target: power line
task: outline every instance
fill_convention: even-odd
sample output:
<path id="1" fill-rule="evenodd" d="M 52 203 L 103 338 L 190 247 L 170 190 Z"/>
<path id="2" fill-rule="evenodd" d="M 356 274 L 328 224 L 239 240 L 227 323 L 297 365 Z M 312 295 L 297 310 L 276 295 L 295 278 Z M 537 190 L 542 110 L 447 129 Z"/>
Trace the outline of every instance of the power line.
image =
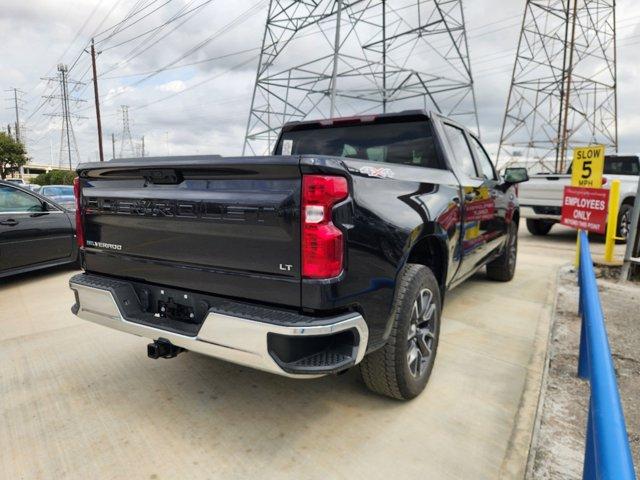
<path id="1" fill-rule="evenodd" d="M 140 7 L 144 2 L 144 0 L 138 0 L 130 9 L 124 17 L 124 18 L 115 24 L 97 33 L 92 34 L 95 39 L 105 34 L 110 31 L 112 31 L 107 38 L 110 38 L 119 32 L 121 27 L 131 18 L 135 16 L 143 11 L 155 3 L 160 0 L 151 0 L 151 2 L 144 6 Z M 103 41 L 107 39 L 103 39 L 99 41 Z"/>
<path id="2" fill-rule="evenodd" d="M 149 102 L 140 106 L 134 107 L 134 110 L 140 110 L 183 94 L 188 91 L 192 90 L 223 76 L 230 72 L 238 69 L 256 60 L 257 56 L 252 57 L 239 63 L 228 69 L 201 81 L 182 90 L 163 97 Z"/>
<path id="3" fill-rule="evenodd" d="M 192 62 L 178 65 L 166 68 L 165 71 L 184 68 L 189 66 L 193 66 L 211 62 L 212 61 L 219 60 L 232 57 L 246 53 L 259 51 L 258 47 L 247 49 L 237 51 L 222 55 L 211 57 L 197 61 Z M 109 79 L 117 79 L 134 77 L 138 76 L 149 75 L 155 71 L 144 71 L 146 72 L 141 72 L 129 74 L 118 75 L 107 77 L 101 77 L 106 80 Z"/>
<path id="4" fill-rule="evenodd" d="M 266 4 L 268 0 L 261 0 L 246 10 L 212 34 L 182 54 L 177 58 L 171 61 L 140 80 L 136 81 L 133 85 L 137 85 L 147 80 L 169 68 L 175 65 L 182 60 L 208 45 L 212 41 L 227 32 L 248 20 L 253 15 L 259 12 Z"/>
<path id="5" fill-rule="evenodd" d="M 121 42 L 102 49 L 102 51 L 107 51 L 116 48 L 150 34 L 159 30 L 179 19 L 194 12 L 212 2 L 214 0 L 207 0 L 199 5 L 185 12 L 178 13 L 165 22 L 142 33 L 141 33 L 122 41 Z M 184 10 L 185 6 L 184 8 L 180 10 Z"/>
<path id="6" fill-rule="evenodd" d="M 136 86 L 166 70 L 175 66 L 175 64 L 191 55 L 208 44 L 215 39 L 246 21 L 250 17 L 258 13 L 263 6 L 265 6 L 268 0 L 261 0 L 230 21 L 211 35 L 191 48 L 186 52 L 164 66 L 149 73 L 142 79 L 136 81 L 128 86 Z M 221 72 L 221 75 L 245 65 L 253 59 L 249 60 L 233 67 L 225 72 Z M 217 75 L 201 82 L 189 88 L 189 90 L 217 78 Z M 121 96 L 124 92 L 119 92 L 107 98 L 109 101 Z M 133 107 L 136 108 L 146 108 L 146 105 L 142 107 Z M 166 98 L 172 98 L 173 94 Z M 157 102 L 155 101 L 149 103 L 152 104 Z"/>
<path id="7" fill-rule="evenodd" d="M 192 18 L 195 16 L 193 11 L 192 15 L 185 19 L 165 34 L 145 47 L 144 46 L 147 42 L 151 41 L 161 29 L 156 31 L 153 35 L 137 44 L 134 48 L 124 55 L 124 59 L 102 74 L 107 74 L 122 67 L 135 58 L 136 58 L 150 49 L 166 38 Z M 180 10 L 179 10 L 178 14 L 182 12 L 184 9 L 189 7 L 194 2 L 192 1 Z M 200 6 L 203 6 L 213 0 L 209 0 Z M 163 26 L 167 24 L 166 21 Z"/>

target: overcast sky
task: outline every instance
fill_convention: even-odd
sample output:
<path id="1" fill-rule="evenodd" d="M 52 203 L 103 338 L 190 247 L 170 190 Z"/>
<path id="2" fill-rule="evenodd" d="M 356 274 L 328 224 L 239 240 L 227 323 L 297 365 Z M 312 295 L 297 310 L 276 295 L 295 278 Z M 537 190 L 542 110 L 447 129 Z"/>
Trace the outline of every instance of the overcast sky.
<path id="1" fill-rule="evenodd" d="M 98 67 L 106 158 L 111 158 L 111 133 L 117 135 L 116 154 L 119 150 L 122 127 L 119 105 L 128 105 L 132 135 L 136 144 L 144 134 L 147 153 L 152 155 L 217 153 L 224 155 L 237 155 L 241 152 L 267 7 L 267 1 L 198 0 L 1 0 L 2 14 L 0 18 L 0 84 L 6 99 L 0 117 L 2 126 L 15 121 L 11 94 L 3 90 L 15 87 L 24 91 L 21 118 L 25 126 L 29 153 L 37 163 L 58 163 L 60 144 L 60 119 L 45 114 L 60 112 L 60 100 L 45 101 L 41 96 L 58 94 L 58 84 L 40 78 L 56 75 L 56 64 L 62 62 L 73 67 L 69 78 L 86 82 L 91 80 L 89 55 L 81 52 L 94 33 L 99 43 Z M 464 5 L 482 136 L 491 151 L 496 150 L 525 0 L 467 0 Z M 633 0 L 618 0 L 618 80 L 620 151 L 640 153 L 640 88 L 640 4 Z M 87 102 L 71 102 L 72 111 L 85 117 L 73 122 L 82 161 L 98 159 L 92 87 L 88 84 L 73 86 L 70 96 Z M 141 51 L 135 47 L 149 36 L 126 42 L 163 23 L 182 10 L 205 3 L 195 15 L 184 17 L 157 33 L 155 45 L 127 62 L 130 57 Z M 134 25 L 130 20 L 118 34 L 104 40 L 135 6 L 148 5 L 144 13 L 149 15 Z M 146 74 L 173 63 L 182 68 L 172 68 L 145 80 Z M 191 49 L 213 36 L 206 46 L 186 55 Z"/>

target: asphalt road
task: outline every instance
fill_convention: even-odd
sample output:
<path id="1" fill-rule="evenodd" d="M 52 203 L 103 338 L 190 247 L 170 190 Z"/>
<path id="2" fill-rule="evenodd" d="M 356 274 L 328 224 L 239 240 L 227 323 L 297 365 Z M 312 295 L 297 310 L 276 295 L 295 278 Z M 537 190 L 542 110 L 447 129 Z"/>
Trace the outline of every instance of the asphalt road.
<path id="1" fill-rule="evenodd" d="M 75 272 L 62 268 L 1 281 L 0 297 L 0 478 L 77 479 L 249 478 L 450 479 L 521 478 L 525 470 L 543 370 L 559 266 L 572 261 L 574 233 L 557 226 L 549 237 L 535 239 L 522 228 L 516 278 L 508 284 L 490 282 L 482 273 L 450 293 L 445 304 L 441 342 L 432 379 L 425 392 L 414 401 L 402 403 L 373 395 L 363 386 L 356 371 L 316 380 L 293 380 L 247 369 L 188 352 L 172 360 L 151 360 L 146 357 L 146 340 L 79 320 L 68 311 L 73 301 L 66 280 Z"/>

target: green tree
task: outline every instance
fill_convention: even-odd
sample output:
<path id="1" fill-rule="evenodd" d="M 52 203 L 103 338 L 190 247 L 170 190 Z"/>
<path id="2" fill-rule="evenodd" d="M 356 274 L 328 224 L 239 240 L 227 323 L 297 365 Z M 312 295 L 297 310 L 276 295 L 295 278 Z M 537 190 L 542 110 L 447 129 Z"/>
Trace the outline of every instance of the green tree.
<path id="1" fill-rule="evenodd" d="M 26 164 L 28 160 L 24 146 L 20 143 L 4 132 L 0 132 L 0 178 L 5 179 L 10 174 L 19 171 L 20 167 Z"/>
<path id="2" fill-rule="evenodd" d="M 35 178 L 31 180 L 31 183 L 41 185 L 72 185 L 73 181 L 76 176 L 76 172 L 67 170 L 52 170 L 45 173 L 40 174 Z"/>

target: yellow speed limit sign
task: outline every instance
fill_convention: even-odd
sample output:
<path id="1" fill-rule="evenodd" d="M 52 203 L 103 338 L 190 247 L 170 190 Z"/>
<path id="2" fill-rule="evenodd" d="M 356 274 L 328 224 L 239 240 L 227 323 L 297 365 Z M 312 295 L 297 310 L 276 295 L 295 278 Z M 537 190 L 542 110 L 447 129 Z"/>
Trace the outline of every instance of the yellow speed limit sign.
<path id="1" fill-rule="evenodd" d="M 572 174 L 572 186 L 595 188 L 601 188 L 604 163 L 605 148 L 604 145 L 594 145 L 594 146 L 575 148 L 573 151 Z"/>

